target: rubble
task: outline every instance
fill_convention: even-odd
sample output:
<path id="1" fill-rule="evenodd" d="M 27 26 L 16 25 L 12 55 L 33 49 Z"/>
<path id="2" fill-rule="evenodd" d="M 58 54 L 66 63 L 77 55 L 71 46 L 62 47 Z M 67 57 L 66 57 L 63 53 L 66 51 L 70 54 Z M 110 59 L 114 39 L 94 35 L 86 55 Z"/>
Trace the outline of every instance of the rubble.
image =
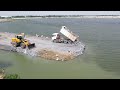
<path id="1" fill-rule="evenodd" d="M 57 43 L 53 43 L 51 40 L 51 38 L 47 37 L 48 38 L 44 37 L 42 36 L 44 35 L 39 35 L 42 37 L 36 37 L 36 34 L 35 36 L 27 35 L 24 37 L 27 39 L 32 43 L 35 43 L 36 47 L 29 50 L 30 49 L 23 49 L 20 47 L 16 47 L 18 48 L 13 47 L 10 42 L 11 42 L 11 38 L 12 38 L 17 34 L 13 33 L 5 32 L 0 32 L 0 49 L 4 50 L 17 52 L 23 54 L 24 54 L 35 57 L 40 57 L 51 60 L 63 61 L 67 60 L 71 60 L 80 55 L 83 54 L 83 53 L 85 49 L 85 45 L 83 43 L 79 42 L 72 44 Z"/>

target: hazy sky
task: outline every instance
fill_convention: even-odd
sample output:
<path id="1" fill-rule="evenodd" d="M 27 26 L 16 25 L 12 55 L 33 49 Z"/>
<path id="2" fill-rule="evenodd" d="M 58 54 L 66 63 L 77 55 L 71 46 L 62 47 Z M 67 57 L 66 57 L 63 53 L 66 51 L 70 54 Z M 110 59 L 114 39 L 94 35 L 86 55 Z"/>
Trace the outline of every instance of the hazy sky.
<path id="1" fill-rule="evenodd" d="M 9 16 L 22 15 L 120 15 L 120 11 L 0 11 L 0 16 Z"/>

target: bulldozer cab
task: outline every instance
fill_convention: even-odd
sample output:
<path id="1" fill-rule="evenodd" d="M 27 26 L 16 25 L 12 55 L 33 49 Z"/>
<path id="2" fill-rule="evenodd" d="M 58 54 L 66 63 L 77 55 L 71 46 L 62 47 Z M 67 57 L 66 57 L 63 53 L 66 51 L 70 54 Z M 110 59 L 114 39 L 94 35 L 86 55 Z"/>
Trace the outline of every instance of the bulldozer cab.
<path id="1" fill-rule="evenodd" d="M 17 37 L 15 38 L 22 40 L 20 39 L 24 39 L 22 35 L 18 35 L 14 37 Z"/>

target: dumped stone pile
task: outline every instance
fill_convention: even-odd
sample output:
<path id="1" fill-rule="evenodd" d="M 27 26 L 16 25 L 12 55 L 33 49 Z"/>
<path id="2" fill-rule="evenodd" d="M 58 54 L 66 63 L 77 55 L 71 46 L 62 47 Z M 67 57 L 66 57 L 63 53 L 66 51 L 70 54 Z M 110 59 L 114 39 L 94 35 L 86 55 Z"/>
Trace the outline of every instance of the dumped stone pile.
<path id="1" fill-rule="evenodd" d="M 24 37 L 27 39 L 32 43 L 35 43 L 36 47 L 29 50 L 30 49 L 23 49 L 20 47 L 16 47 L 18 48 L 13 47 L 10 42 L 11 42 L 11 38 L 15 37 L 16 34 L 15 33 L 1 32 L 0 33 L 0 49 L 4 50 L 13 51 L 20 53 L 23 53 L 30 56 L 36 57 L 40 57 L 51 60 L 60 60 L 64 61 L 65 60 L 71 60 L 76 57 L 82 54 L 83 54 L 83 53 L 85 49 L 85 45 L 83 43 L 79 42 L 74 44 L 75 43 L 71 44 L 57 43 L 53 43 L 51 40 L 51 38 L 45 37 L 41 36 L 43 37 L 39 37 L 27 35 Z"/>
<path id="2" fill-rule="evenodd" d="M 72 54 L 68 53 L 62 53 L 51 50 L 48 50 L 44 49 L 38 52 L 39 57 L 40 56 L 47 59 L 54 60 L 62 60 L 62 61 L 66 60 L 70 60 L 74 58 L 74 56 Z"/>

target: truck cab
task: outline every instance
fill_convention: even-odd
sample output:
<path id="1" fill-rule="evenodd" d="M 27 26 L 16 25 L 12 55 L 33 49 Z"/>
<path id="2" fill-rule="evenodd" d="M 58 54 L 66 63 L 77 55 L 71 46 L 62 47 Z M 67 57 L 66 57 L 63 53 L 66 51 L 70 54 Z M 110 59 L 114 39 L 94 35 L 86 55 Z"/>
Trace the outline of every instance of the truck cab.
<path id="1" fill-rule="evenodd" d="M 53 33 L 52 36 L 52 41 L 57 43 L 58 41 L 59 43 L 61 38 L 59 33 Z"/>

